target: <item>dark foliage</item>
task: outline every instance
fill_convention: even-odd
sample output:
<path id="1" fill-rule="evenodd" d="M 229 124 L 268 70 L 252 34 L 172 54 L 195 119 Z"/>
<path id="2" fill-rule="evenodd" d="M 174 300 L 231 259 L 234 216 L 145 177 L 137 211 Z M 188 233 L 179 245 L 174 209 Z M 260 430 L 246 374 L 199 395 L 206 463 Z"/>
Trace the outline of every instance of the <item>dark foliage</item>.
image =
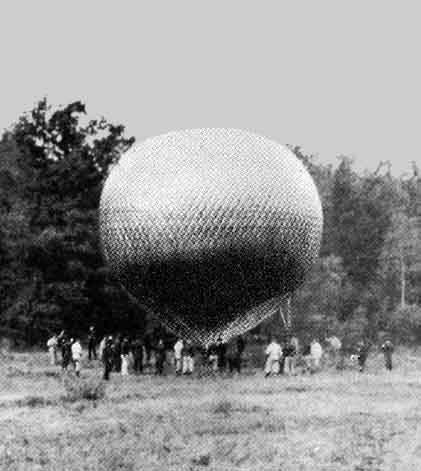
<path id="1" fill-rule="evenodd" d="M 133 143 L 135 139 L 125 137 L 124 126 L 112 124 L 103 119 L 86 121 L 85 105 L 78 101 L 53 110 L 44 98 L 3 135 L 0 142 L 0 335 L 25 344 L 43 343 L 50 332 L 65 329 L 82 336 L 91 324 L 96 324 L 98 333 L 144 331 L 149 332 L 160 327 L 109 274 L 100 253 L 98 227 L 98 208 L 101 189 L 108 170 Z M 320 261 L 305 284 L 292 298 L 293 327 L 304 339 L 313 335 L 337 334 L 353 338 L 364 336 L 375 337 L 380 330 L 395 333 L 401 341 L 419 339 L 421 292 L 421 180 L 415 164 L 410 178 L 402 179 L 391 176 L 388 164 L 381 163 L 376 171 L 360 175 L 353 168 L 352 159 L 341 157 L 337 168 L 320 164 L 315 157 L 307 155 L 298 147 L 291 147 L 315 178 L 323 203 L 325 227 Z M 262 333 L 278 331 L 279 318 L 275 318 L 256 329 Z"/>

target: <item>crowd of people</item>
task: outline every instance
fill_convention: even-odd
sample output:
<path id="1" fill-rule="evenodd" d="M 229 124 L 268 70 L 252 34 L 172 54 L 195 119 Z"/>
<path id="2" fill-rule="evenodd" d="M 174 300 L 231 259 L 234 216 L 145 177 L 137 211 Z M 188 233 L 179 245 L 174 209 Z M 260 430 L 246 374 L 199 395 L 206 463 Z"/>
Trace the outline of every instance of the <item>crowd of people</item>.
<path id="1" fill-rule="evenodd" d="M 101 360 L 103 365 L 103 378 L 108 381 L 112 372 L 125 376 L 131 373 L 140 374 L 147 368 L 157 375 L 163 375 L 165 365 L 171 363 L 176 375 L 192 375 L 197 366 L 207 368 L 210 373 L 241 373 L 245 346 L 244 337 L 238 336 L 225 343 L 220 336 L 216 342 L 203 347 L 198 347 L 183 339 L 179 338 L 169 346 L 159 335 L 155 341 L 140 336 L 131 338 L 120 335 L 105 335 L 99 342 L 95 327 L 90 326 L 87 338 L 87 361 Z M 333 335 L 323 340 L 324 347 L 316 337 L 308 343 L 301 345 L 296 337 L 292 337 L 287 341 L 283 342 L 272 336 L 264 350 L 265 359 L 264 366 L 265 377 L 282 374 L 289 375 L 297 375 L 298 367 L 302 373 L 314 373 L 322 369 L 322 360 L 327 354 L 333 363 L 337 364 L 344 359 L 341 340 Z M 47 342 L 51 365 L 61 364 L 63 370 L 74 369 L 76 375 L 80 376 L 83 354 L 83 349 L 80 339 L 76 337 L 72 338 L 63 330 L 60 334 L 52 336 Z M 351 360 L 357 362 L 360 372 L 364 371 L 370 347 L 367 342 L 362 341 L 357 344 L 355 353 L 350 356 Z M 384 355 L 386 369 L 391 370 L 394 347 L 390 339 L 386 339 L 380 347 Z"/>
<path id="2" fill-rule="evenodd" d="M 324 352 L 322 347 L 318 340 L 314 338 L 311 343 L 305 344 L 300 352 L 299 342 L 297 338 L 293 337 L 288 341 L 281 344 L 274 336 L 265 350 L 266 358 L 264 371 L 266 376 L 281 374 L 292 375 L 296 375 L 297 361 L 298 358 L 302 359 L 304 364 L 302 371 L 313 373 L 319 370 L 321 365 L 321 360 Z M 338 338 L 335 337 L 329 340 L 329 342 L 331 352 L 335 354 L 341 350 L 341 344 Z"/>
<path id="3" fill-rule="evenodd" d="M 131 372 L 138 374 L 143 373 L 145 368 L 152 369 L 156 375 L 163 375 L 164 367 L 168 360 L 168 345 L 164 343 L 163 338 L 158 337 L 155 342 L 145 338 L 139 337 L 130 338 L 126 336 L 116 335 L 106 335 L 98 342 L 95 326 L 91 326 L 87 337 L 88 361 L 101 360 L 104 368 L 103 379 L 108 380 L 112 371 L 126 376 Z M 222 371 L 241 372 L 242 355 L 246 344 L 241 336 L 229 342 L 225 344 L 220 337 L 216 343 L 208 345 L 206 349 L 195 346 L 188 341 L 178 338 L 170 350 L 172 350 L 173 365 L 176 375 L 192 375 L 195 370 L 197 361 L 201 366 L 205 365 L 213 372 Z M 60 364 L 64 372 L 73 367 L 76 375 L 80 375 L 83 350 L 79 339 L 70 337 L 64 330 L 59 334 L 54 334 L 47 342 L 51 366 Z"/>
<path id="4" fill-rule="evenodd" d="M 299 343 L 297 338 L 293 337 L 282 345 L 276 338 L 272 338 L 265 351 L 266 359 L 264 371 L 265 371 L 265 377 L 282 373 L 288 375 L 295 375 L 297 363 L 300 362 L 301 370 L 304 373 L 314 373 L 318 371 L 322 368 L 322 359 L 328 357 L 330 358 L 332 364 L 340 368 L 343 364 L 345 359 L 345 353 L 342 348 L 342 343 L 338 337 L 332 336 L 325 339 L 324 344 L 324 348 L 316 337 L 309 343 L 300 348 Z M 369 352 L 374 346 L 367 341 L 362 340 L 357 343 L 354 353 L 350 355 L 351 362 L 357 362 L 359 371 L 364 372 Z M 393 367 L 392 362 L 392 357 L 394 350 L 394 346 L 390 338 L 385 338 L 380 348 L 384 356 L 385 368 L 390 371 Z"/>

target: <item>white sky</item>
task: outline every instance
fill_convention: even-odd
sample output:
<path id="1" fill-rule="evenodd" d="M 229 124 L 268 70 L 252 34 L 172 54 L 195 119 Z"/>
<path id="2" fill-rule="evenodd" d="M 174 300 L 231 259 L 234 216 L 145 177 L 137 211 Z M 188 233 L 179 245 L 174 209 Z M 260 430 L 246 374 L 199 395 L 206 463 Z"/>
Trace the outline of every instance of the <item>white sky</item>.
<path id="1" fill-rule="evenodd" d="M 0 130 L 7 127 L 45 95 L 56 105 L 80 99 L 86 103 L 89 116 L 93 118 L 103 115 L 109 120 L 126 125 L 128 133 L 140 139 L 172 130 L 201 127 L 235 127 L 257 132 L 283 143 L 301 145 L 306 152 L 318 154 L 320 161 L 336 163 L 336 155 L 343 154 L 353 156 L 359 169 L 374 169 L 380 160 L 391 160 L 396 175 L 410 169 L 410 160 L 421 162 L 420 124 L 421 104 L 420 3 L 416 1 L 361 0 L 345 1 L 217 0 L 119 1 L 3 0 L 0 4 Z"/>

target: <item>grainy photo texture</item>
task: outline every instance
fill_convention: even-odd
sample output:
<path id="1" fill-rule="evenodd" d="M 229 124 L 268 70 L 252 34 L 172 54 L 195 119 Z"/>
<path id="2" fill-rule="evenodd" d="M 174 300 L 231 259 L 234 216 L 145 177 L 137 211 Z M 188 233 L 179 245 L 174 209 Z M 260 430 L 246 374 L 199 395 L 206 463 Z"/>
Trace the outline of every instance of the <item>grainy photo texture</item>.
<path id="1" fill-rule="evenodd" d="M 421 152 L 419 135 L 421 7 L 417 2 L 340 2 L 332 0 L 301 2 L 243 0 L 106 2 L 98 0 L 1 1 L 0 12 L 0 471 L 421 471 Z"/>

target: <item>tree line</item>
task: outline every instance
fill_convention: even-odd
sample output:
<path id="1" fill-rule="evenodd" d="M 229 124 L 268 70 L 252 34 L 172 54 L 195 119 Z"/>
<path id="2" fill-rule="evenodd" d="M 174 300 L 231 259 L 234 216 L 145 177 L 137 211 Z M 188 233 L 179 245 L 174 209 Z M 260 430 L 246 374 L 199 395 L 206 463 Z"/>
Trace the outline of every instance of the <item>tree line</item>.
<path id="1" fill-rule="evenodd" d="M 101 256 L 98 228 L 98 212 L 101 189 L 109 169 L 134 142 L 134 138 L 126 136 L 124 125 L 111 124 L 106 118 L 88 120 L 85 105 L 79 101 L 54 108 L 44 98 L 2 133 L 0 144 L 0 336 L 13 339 L 16 343 L 33 345 L 44 341 L 50 332 L 64 328 L 82 334 L 92 324 L 99 325 L 104 332 L 159 329 L 157 321 L 141 310 L 108 271 Z M 421 341 L 421 177 L 415 164 L 402 178 L 392 175 L 390 164 L 382 161 L 374 172 L 357 173 L 350 158 L 341 155 L 336 166 L 321 164 L 315 156 L 305 154 L 300 147 L 290 147 L 308 169 L 315 181 L 322 199 L 324 214 L 324 233 L 319 261 L 303 287 L 292 297 L 293 329 L 304 336 L 336 333 L 350 340 L 361 335 L 374 338 L 383 332 L 390 332 L 399 341 Z M 260 325 L 256 331 L 261 333 L 279 326 L 277 317 Z"/>

